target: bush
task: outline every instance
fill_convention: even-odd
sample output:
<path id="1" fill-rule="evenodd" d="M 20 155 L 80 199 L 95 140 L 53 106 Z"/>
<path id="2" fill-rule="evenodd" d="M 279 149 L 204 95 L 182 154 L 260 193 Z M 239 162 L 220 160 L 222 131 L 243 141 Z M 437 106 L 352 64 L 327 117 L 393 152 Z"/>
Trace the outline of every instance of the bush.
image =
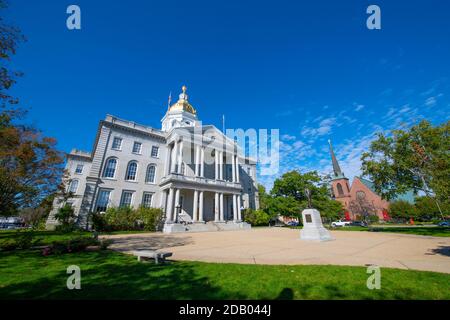
<path id="1" fill-rule="evenodd" d="M 368 218 L 369 222 L 372 223 L 377 223 L 379 222 L 379 218 L 378 215 L 369 215 Z"/>
<path id="2" fill-rule="evenodd" d="M 253 226 L 255 226 L 268 225 L 270 218 L 270 216 L 265 212 L 261 210 L 254 210 L 249 208 L 243 211 L 243 218 L 245 222 L 249 223 Z"/>
<path id="3" fill-rule="evenodd" d="M 110 208 L 104 213 L 96 213 L 92 215 L 92 222 L 94 230 L 99 231 L 135 231 L 139 230 L 156 231 L 163 217 L 163 211 L 158 208 L 148 208 L 142 207 L 135 209 L 128 207 L 122 207 L 120 208 Z"/>
<path id="4" fill-rule="evenodd" d="M 6 239 L 0 240 L 0 249 L 3 251 L 9 251 L 19 249 L 28 249 L 35 245 L 37 245 L 38 241 L 34 239 L 34 233 L 31 231 L 25 230 L 20 230 L 16 231 L 16 236 L 12 239 Z"/>
<path id="5" fill-rule="evenodd" d="M 97 239 L 85 237 L 77 237 L 67 240 L 55 241 L 51 243 L 49 253 L 46 249 L 46 255 L 50 253 L 55 254 L 59 254 L 77 252 L 85 250 L 88 246 L 92 246 L 101 245 L 101 243 Z"/>
<path id="6" fill-rule="evenodd" d="M 66 204 L 58 210 L 58 211 L 55 215 L 55 219 L 61 224 L 56 227 L 56 230 L 63 232 L 71 232 L 77 229 L 76 224 L 75 226 L 75 221 L 76 215 L 75 217 L 74 211 L 71 205 L 67 204 Z"/>

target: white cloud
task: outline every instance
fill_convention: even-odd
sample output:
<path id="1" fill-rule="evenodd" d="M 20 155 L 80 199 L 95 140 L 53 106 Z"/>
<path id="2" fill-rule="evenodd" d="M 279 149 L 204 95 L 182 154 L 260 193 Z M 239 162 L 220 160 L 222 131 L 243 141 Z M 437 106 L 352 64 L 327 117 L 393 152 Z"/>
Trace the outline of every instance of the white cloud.
<path id="1" fill-rule="evenodd" d="M 425 104 L 428 107 L 432 107 L 436 104 L 437 100 L 436 97 L 430 97 L 426 99 Z"/>
<path id="2" fill-rule="evenodd" d="M 365 106 L 361 104 L 355 104 L 355 108 L 354 111 L 357 112 L 363 109 L 364 109 Z"/>

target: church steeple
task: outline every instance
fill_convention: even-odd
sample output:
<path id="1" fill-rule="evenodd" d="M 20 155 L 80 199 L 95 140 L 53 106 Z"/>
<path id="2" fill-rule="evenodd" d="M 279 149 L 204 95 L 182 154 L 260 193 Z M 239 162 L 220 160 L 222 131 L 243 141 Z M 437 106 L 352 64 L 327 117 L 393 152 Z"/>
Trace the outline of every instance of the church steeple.
<path id="1" fill-rule="evenodd" d="M 330 148 L 330 150 L 332 161 L 333 169 L 335 177 L 340 177 L 340 178 L 344 177 L 344 175 L 340 167 L 335 155 L 333 149 L 331 142 L 331 140 L 328 140 Z"/>

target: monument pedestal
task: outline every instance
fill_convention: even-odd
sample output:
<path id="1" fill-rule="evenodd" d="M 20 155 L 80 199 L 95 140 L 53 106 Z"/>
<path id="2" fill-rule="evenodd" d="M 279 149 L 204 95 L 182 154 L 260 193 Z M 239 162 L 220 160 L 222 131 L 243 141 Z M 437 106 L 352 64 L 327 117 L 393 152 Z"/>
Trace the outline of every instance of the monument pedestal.
<path id="1" fill-rule="evenodd" d="M 300 235 L 300 239 L 303 240 L 328 241 L 333 240 L 329 231 L 323 227 L 321 217 L 319 211 L 315 209 L 306 209 L 302 211 L 303 230 L 301 228 Z"/>

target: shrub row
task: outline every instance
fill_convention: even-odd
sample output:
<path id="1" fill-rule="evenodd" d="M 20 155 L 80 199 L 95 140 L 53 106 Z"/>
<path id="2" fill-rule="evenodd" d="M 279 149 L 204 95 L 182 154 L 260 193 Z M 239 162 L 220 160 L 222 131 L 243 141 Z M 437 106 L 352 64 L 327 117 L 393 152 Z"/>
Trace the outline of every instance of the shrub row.
<path id="1" fill-rule="evenodd" d="M 270 217 L 265 211 L 259 210 L 255 210 L 248 208 L 243 211 L 243 220 L 253 226 L 267 226 L 269 222 L 270 218 Z"/>
<path id="2" fill-rule="evenodd" d="M 108 208 L 105 213 L 97 213 L 93 214 L 92 219 L 93 228 L 97 231 L 134 231 L 139 230 L 156 231 L 162 222 L 163 214 L 162 209 L 156 208 L 151 208 L 139 207 L 137 210 L 130 207 L 120 207 L 118 208 Z"/>

